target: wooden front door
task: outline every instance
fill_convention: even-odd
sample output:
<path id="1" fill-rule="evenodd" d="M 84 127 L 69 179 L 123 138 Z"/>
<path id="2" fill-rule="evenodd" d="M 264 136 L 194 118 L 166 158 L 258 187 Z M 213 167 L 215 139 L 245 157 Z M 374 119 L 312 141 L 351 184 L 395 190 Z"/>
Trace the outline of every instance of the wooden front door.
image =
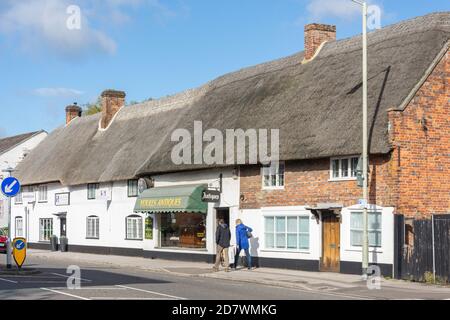
<path id="1" fill-rule="evenodd" d="M 322 227 L 322 241 L 323 247 L 322 252 L 321 271 L 336 272 L 340 272 L 340 222 L 338 217 L 334 215 L 328 215 L 323 218 Z"/>

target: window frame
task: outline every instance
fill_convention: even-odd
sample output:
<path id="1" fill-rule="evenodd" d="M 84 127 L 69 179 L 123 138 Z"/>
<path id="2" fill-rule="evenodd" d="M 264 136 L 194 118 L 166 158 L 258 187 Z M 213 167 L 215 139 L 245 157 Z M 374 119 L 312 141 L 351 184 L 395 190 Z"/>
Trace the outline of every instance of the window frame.
<path id="1" fill-rule="evenodd" d="M 355 181 L 357 180 L 356 169 L 355 171 L 355 175 L 352 169 L 353 159 L 357 159 L 356 165 L 358 163 L 360 156 L 354 155 L 353 156 L 337 157 L 330 158 L 329 181 Z M 342 171 L 342 165 L 344 161 L 347 161 L 347 176 L 343 176 Z M 334 177 L 334 166 L 333 166 L 335 161 L 338 161 L 338 177 Z"/>
<path id="2" fill-rule="evenodd" d="M 264 220 L 264 232 L 263 251 L 283 252 L 304 253 L 310 253 L 311 247 L 311 234 L 310 215 L 306 213 L 300 214 L 266 214 L 263 216 Z M 277 235 L 281 233 L 276 231 L 277 227 L 276 222 L 277 218 L 284 218 L 284 222 L 285 224 L 284 228 L 285 242 L 284 248 L 277 247 Z M 297 248 L 288 248 L 288 234 L 295 234 L 297 237 Z M 296 232 L 289 232 L 288 226 L 288 222 L 289 218 L 296 218 Z M 301 232 L 299 226 L 302 219 L 306 220 L 308 223 L 308 232 Z M 301 247 L 301 243 L 300 236 L 306 234 L 308 235 L 308 248 Z M 266 221 L 271 218 L 273 219 L 273 232 L 266 231 Z M 273 235 L 273 247 L 268 247 L 266 242 L 267 234 Z"/>
<path id="3" fill-rule="evenodd" d="M 125 240 L 130 241 L 143 241 L 144 239 L 143 221 L 143 217 L 138 215 L 130 215 L 126 217 L 125 218 Z M 135 238 L 129 237 L 128 231 L 129 227 L 128 229 L 129 218 L 131 220 L 140 220 L 137 222 L 138 228 L 139 226 L 141 227 L 136 230 L 138 230 L 137 237 Z"/>
<path id="4" fill-rule="evenodd" d="M 87 185 L 87 200 L 96 200 L 97 196 L 96 192 L 99 188 L 99 184 L 97 183 L 90 183 L 88 184 Z M 94 191 L 94 195 L 91 199 L 90 194 L 91 187 L 93 187 Z"/>
<path id="5" fill-rule="evenodd" d="M 49 243 L 53 234 L 53 218 L 40 218 L 39 221 L 39 242 Z M 45 221 L 50 221 L 51 231 L 48 240 L 43 239 L 41 236 L 42 232 L 41 231 L 42 223 Z M 44 233 L 45 233 L 45 229 L 44 229 Z M 45 226 L 43 227 L 45 228 Z M 44 235 L 45 238 L 45 234 Z"/>
<path id="6" fill-rule="evenodd" d="M 15 233 L 15 237 L 24 237 L 24 220 L 22 216 L 18 216 L 16 217 L 15 218 L 15 223 L 14 227 Z M 18 224 L 18 220 L 21 220 L 21 233 L 22 234 L 18 235 L 18 227 L 17 229 Z"/>
<path id="7" fill-rule="evenodd" d="M 380 235 L 379 240 L 380 238 L 380 244 L 378 245 L 371 245 L 369 237 L 369 249 L 372 250 L 379 250 L 383 248 L 383 215 L 381 211 L 370 211 L 368 212 L 369 216 L 375 214 L 380 216 L 380 229 L 371 229 L 369 224 L 368 232 L 378 232 Z M 355 214 L 363 214 L 363 211 L 354 210 L 350 212 L 349 227 L 349 244 L 351 249 L 362 250 L 362 242 L 361 245 L 354 245 L 352 242 L 352 231 L 356 231 L 363 232 L 363 227 L 360 229 L 356 229 L 352 227 L 352 216 Z"/>
<path id="8" fill-rule="evenodd" d="M 137 179 L 131 179 L 127 181 L 127 192 L 128 198 L 134 198 L 138 197 L 139 194 L 138 181 Z M 130 185 L 131 183 L 135 183 L 136 192 L 135 194 L 131 194 L 130 191 Z"/>
<path id="9" fill-rule="evenodd" d="M 38 203 L 48 203 L 48 185 L 39 185 L 38 188 Z M 41 195 L 45 195 L 45 199 L 41 199 Z M 45 192 L 42 191 L 42 189 L 45 189 Z"/>
<path id="10" fill-rule="evenodd" d="M 101 239 L 100 238 L 100 217 L 98 216 L 93 215 L 86 217 L 86 239 L 97 240 Z M 96 220 L 96 225 L 94 221 L 94 227 L 91 229 L 94 230 L 94 235 L 89 235 L 89 230 L 90 230 L 89 226 L 89 222 L 93 220 Z"/>
<path id="11" fill-rule="evenodd" d="M 23 192 L 23 187 L 21 187 L 18 193 L 14 198 L 14 204 L 17 205 L 22 205 L 23 203 L 23 196 L 22 198 Z"/>
<path id="12" fill-rule="evenodd" d="M 260 172 L 261 176 L 261 180 L 262 190 L 283 190 L 285 189 L 286 181 L 286 165 L 284 161 L 280 161 L 279 163 L 278 161 L 278 166 L 275 170 L 275 172 L 272 172 L 273 167 L 271 166 L 262 166 Z M 270 181 L 273 176 L 277 177 L 276 178 L 276 185 L 272 185 L 272 184 L 268 186 L 265 185 L 265 176 L 269 176 Z M 283 177 L 283 182 L 281 186 L 280 177 L 282 175 Z M 281 175 L 280 173 L 281 169 L 280 171 L 281 166 L 283 168 L 282 173 Z M 266 174 L 266 170 L 269 170 L 268 174 Z"/>

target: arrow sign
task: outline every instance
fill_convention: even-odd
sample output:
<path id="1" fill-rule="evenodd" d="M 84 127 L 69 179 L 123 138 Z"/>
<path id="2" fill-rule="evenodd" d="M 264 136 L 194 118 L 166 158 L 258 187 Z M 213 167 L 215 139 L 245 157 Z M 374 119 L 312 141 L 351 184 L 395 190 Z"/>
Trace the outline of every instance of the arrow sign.
<path id="1" fill-rule="evenodd" d="M 17 195 L 20 191 L 20 184 L 18 180 L 16 178 L 12 177 L 8 177 L 3 180 L 1 184 L 1 190 L 4 195 L 8 197 L 13 197 Z"/>

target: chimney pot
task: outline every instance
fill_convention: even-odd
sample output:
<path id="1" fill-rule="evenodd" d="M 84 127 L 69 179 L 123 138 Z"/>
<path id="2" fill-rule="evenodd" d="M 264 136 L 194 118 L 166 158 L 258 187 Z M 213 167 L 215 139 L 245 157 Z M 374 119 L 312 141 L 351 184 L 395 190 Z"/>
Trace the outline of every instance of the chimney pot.
<path id="1" fill-rule="evenodd" d="M 332 25 L 321 24 L 313 23 L 314 24 L 309 24 L 305 26 L 305 60 L 311 60 L 315 55 L 322 44 L 329 41 L 336 41 L 336 26 Z"/>
<path id="2" fill-rule="evenodd" d="M 77 104 L 77 103 L 72 104 L 74 105 L 70 105 L 65 108 L 66 114 L 66 125 L 68 124 L 74 119 L 78 117 L 81 117 L 82 111 L 82 110 Z"/>
<path id="3" fill-rule="evenodd" d="M 112 90 L 106 90 L 101 93 L 102 109 L 101 128 L 106 129 L 109 125 L 114 117 L 121 108 L 125 105 L 125 101 L 126 93 L 122 91 Z"/>

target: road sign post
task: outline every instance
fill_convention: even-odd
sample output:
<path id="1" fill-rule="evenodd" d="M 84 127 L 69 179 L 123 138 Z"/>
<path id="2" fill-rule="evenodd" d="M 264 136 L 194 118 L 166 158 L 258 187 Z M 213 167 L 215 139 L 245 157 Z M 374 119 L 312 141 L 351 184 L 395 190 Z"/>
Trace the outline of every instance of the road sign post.
<path id="1" fill-rule="evenodd" d="M 3 180 L 1 184 L 1 190 L 4 195 L 8 198 L 8 230 L 7 253 L 6 265 L 7 269 L 12 269 L 11 258 L 12 251 L 11 244 L 11 198 L 17 195 L 20 191 L 20 185 L 19 181 L 15 178 L 11 176 L 14 169 L 10 167 L 2 171 L 8 173 L 8 177 Z"/>

